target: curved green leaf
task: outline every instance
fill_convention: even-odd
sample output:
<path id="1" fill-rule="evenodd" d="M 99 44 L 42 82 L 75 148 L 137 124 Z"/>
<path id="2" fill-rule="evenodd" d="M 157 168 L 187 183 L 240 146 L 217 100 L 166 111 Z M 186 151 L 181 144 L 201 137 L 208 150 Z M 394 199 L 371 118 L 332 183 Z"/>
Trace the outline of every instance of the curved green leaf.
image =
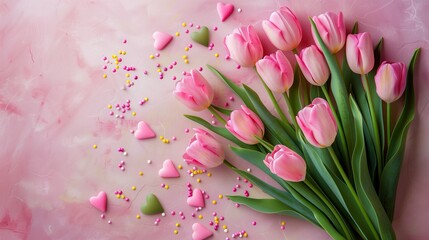
<path id="1" fill-rule="evenodd" d="M 392 133 L 390 146 L 388 146 L 387 161 L 382 173 L 380 187 L 380 199 L 390 219 L 393 218 L 396 195 L 397 186 L 404 153 L 408 129 L 415 115 L 415 101 L 413 81 L 414 79 L 414 69 L 416 61 L 420 51 L 420 48 L 415 51 L 408 67 L 407 82 L 407 86 L 405 92 L 405 99 L 402 111 Z"/>
<path id="2" fill-rule="evenodd" d="M 233 110 L 223 108 L 213 105 L 211 106 L 216 110 L 221 113 L 229 116 Z"/>

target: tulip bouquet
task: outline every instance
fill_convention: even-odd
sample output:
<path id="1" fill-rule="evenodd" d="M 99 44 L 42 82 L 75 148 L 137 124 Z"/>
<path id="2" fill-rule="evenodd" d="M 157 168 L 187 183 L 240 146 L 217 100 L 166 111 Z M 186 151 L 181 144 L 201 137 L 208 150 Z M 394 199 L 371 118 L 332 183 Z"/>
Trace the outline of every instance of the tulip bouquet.
<path id="1" fill-rule="evenodd" d="M 273 179 L 277 184 L 273 186 L 248 172 L 239 169 L 225 159 L 224 147 L 209 133 L 198 128 L 183 156 L 186 162 L 205 168 L 211 168 L 224 164 L 263 190 L 271 198 L 257 199 L 244 196 L 228 196 L 231 200 L 267 214 L 286 214 L 304 219 L 322 228 L 334 239 L 395 239 L 392 221 L 394 211 L 396 191 L 408 130 L 416 112 L 413 85 L 413 71 L 419 49 L 414 52 L 408 68 L 402 63 L 381 61 L 382 39 L 374 48 L 370 33 L 358 33 L 357 23 L 347 36 L 342 14 L 327 13 L 309 18 L 315 44 L 298 50 L 302 37 L 301 25 L 291 9 L 282 7 L 261 24 L 270 42 L 279 49 L 270 55 L 263 56 L 263 46 L 253 26 L 241 27 L 224 38 L 229 57 L 243 67 L 253 67 L 272 102 L 275 112 L 266 107 L 253 89 L 246 85 L 238 86 L 213 67 L 207 67 L 242 99 L 241 108 L 233 111 L 212 105 L 213 91 L 208 82 L 198 71 L 193 70 L 177 83 L 175 92 L 176 98 L 195 111 L 209 110 L 225 127 L 218 127 L 197 116 L 185 115 L 190 119 L 198 123 L 232 143 L 231 150 L 242 159 L 251 163 Z M 293 51 L 296 61 L 295 68 L 289 61 L 284 51 Z M 397 117 L 391 117 L 391 103 L 401 111 Z M 280 107 L 278 101 L 286 101 L 287 111 Z M 339 54 L 343 49 L 345 57 L 341 59 Z M 403 101 L 394 104 L 402 95 Z"/>

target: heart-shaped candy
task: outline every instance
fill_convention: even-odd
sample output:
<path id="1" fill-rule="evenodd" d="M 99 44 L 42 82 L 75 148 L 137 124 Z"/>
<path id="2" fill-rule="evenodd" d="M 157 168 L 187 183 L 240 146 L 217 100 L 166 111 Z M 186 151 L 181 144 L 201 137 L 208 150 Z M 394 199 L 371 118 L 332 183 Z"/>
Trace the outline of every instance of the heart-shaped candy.
<path id="1" fill-rule="evenodd" d="M 137 130 L 135 130 L 134 135 L 137 138 L 135 139 L 141 140 L 150 138 L 154 138 L 156 135 L 155 133 L 148 124 L 143 121 L 140 121 L 137 126 Z"/>
<path id="2" fill-rule="evenodd" d="M 102 191 L 96 196 L 92 196 L 89 200 L 92 206 L 93 206 L 102 212 L 106 212 L 107 208 L 107 196 L 106 192 Z"/>
<path id="3" fill-rule="evenodd" d="M 173 162 L 169 159 L 168 159 L 163 162 L 163 166 L 159 171 L 159 176 L 163 178 L 175 178 L 180 177 L 180 175 Z"/>
<path id="4" fill-rule="evenodd" d="M 212 236 L 213 234 L 212 232 L 201 224 L 199 223 L 194 223 L 192 226 L 193 233 L 192 234 L 192 239 L 195 240 L 203 240 L 208 238 Z"/>
<path id="5" fill-rule="evenodd" d="M 205 207 L 205 200 L 203 194 L 201 190 L 197 188 L 195 188 L 191 197 L 188 197 L 187 202 L 189 206 L 196 207 Z"/>
<path id="6" fill-rule="evenodd" d="M 154 42 L 154 48 L 158 50 L 161 50 L 165 48 L 170 42 L 173 38 L 173 36 L 167 33 L 156 31 L 158 32 L 154 32 L 152 36 L 155 41 Z"/>
<path id="7" fill-rule="evenodd" d="M 220 2 L 218 3 L 217 4 L 217 11 L 221 21 L 223 22 L 232 14 L 234 10 L 234 6 L 231 4 L 225 4 Z"/>
<path id="8" fill-rule="evenodd" d="M 152 215 L 162 213 L 164 212 L 164 210 L 161 204 L 158 199 L 155 195 L 151 193 L 146 196 L 146 204 L 142 204 L 140 209 L 143 214 L 148 215 Z"/>
<path id="9" fill-rule="evenodd" d="M 209 30 L 206 26 L 202 26 L 200 30 L 201 31 L 195 32 L 194 31 L 191 35 L 191 39 L 196 42 L 204 46 L 208 47 L 209 45 Z"/>

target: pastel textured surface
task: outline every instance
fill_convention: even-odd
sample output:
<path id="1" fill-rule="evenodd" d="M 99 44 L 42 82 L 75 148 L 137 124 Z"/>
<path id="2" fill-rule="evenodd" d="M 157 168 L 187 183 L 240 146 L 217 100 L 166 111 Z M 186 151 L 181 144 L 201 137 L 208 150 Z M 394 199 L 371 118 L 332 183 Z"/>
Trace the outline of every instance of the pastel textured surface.
<path id="1" fill-rule="evenodd" d="M 218 198 L 218 194 L 243 194 L 244 189 L 248 189 L 251 197 L 265 197 L 261 191 L 237 180 L 236 175 L 223 166 L 210 170 L 211 178 L 204 174 L 191 177 L 185 171 L 191 168 L 180 160 L 192 134 L 183 131 L 197 126 L 184 118 L 183 114 L 194 114 L 173 97 L 175 82 L 171 80 L 173 76 L 180 78 L 182 71 L 202 67 L 202 73 L 214 87 L 216 93 L 215 102 L 222 106 L 231 94 L 205 67 L 206 63 L 214 65 L 236 82 L 258 87 L 253 73 L 248 69 L 237 70 L 233 61 L 224 61 L 223 37 L 237 27 L 253 23 L 262 39 L 266 53 L 274 52 L 274 48 L 262 34 L 261 22 L 281 6 L 288 6 L 297 16 L 303 26 L 303 41 L 299 49 L 312 43 L 308 17 L 328 11 L 343 11 L 347 30 L 357 19 L 361 31 L 368 31 L 376 42 L 382 35 L 385 39 L 384 60 L 408 62 L 414 49 L 418 47 L 423 48 L 416 70 L 417 115 L 411 127 L 400 181 L 394 225 L 398 239 L 416 240 L 429 239 L 429 187 L 429 150 L 426 145 L 429 140 L 429 107 L 429 87 L 427 79 L 429 75 L 429 15 L 429 0 L 382 1 L 366 0 L 341 1 L 327 0 L 289 0 L 229 1 L 237 9 L 223 24 L 219 18 L 216 7 L 218 1 L 178 1 L 120 0 L 115 1 L 7 0 L 0 2 L 0 43 L 2 54 L 0 61 L 0 142 L 0 239 L 183 239 L 190 239 L 193 233 L 192 224 L 199 223 L 211 230 L 209 225 L 214 211 L 226 219 L 220 223 L 227 225 L 230 233 L 215 230 L 213 239 L 224 239 L 232 233 L 245 229 L 251 239 L 265 240 L 272 239 L 330 239 L 325 233 L 308 223 L 294 218 L 259 214 L 243 206 L 236 208 L 233 202 Z M 210 197 L 204 209 L 199 212 L 205 218 L 190 217 L 195 210 L 187 204 L 186 186 L 188 182 L 206 192 Z M 159 215 L 136 217 L 148 193 L 155 193 L 168 215 L 164 218 Z M 215 44 L 212 51 L 198 44 L 184 52 L 185 47 L 192 42 L 186 30 L 195 31 L 197 25 L 209 27 L 210 41 Z M 129 132 L 142 120 L 146 121 L 155 132 L 172 141 L 168 144 L 158 139 L 139 141 Z M 123 70 L 113 73 L 114 62 L 112 53 L 123 58 L 122 65 L 136 66 L 136 70 L 129 73 L 140 76 L 132 88 L 124 87 L 126 77 Z M 164 159 L 174 159 L 176 165 L 182 164 L 181 177 L 177 179 L 162 179 L 157 175 Z M 152 35 L 156 30 L 174 35 L 174 39 L 154 60 L 148 56 L 156 54 Z M 128 111 L 123 120 L 110 116 L 107 105 L 125 102 L 130 98 L 135 117 Z M 100 212 L 89 203 L 88 199 L 100 191 L 106 191 L 109 200 L 104 219 L 100 218 Z M 159 79 L 156 62 L 166 66 L 177 60 L 177 66 L 165 72 L 163 81 Z M 242 161 L 228 157 L 231 162 L 244 169 L 251 167 Z M 115 197 L 114 192 L 120 189 L 130 201 Z M 124 172 L 116 166 L 122 159 L 126 162 Z M 210 120 L 210 114 L 206 111 L 197 114 Z M 229 101 L 230 107 L 239 108 L 238 101 Z M 169 213 L 182 211 L 186 219 Z M 236 193 L 231 190 L 237 184 L 242 184 Z M 150 100 L 142 105 L 137 103 L 146 97 Z M 123 146 L 128 156 L 116 150 Z M 281 220 L 286 222 L 285 230 L 280 229 Z M 182 57 L 188 55 L 189 64 L 185 64 Z M 157 217 L 162 219 L 157 227 L 154 222 Z M 104 55 L 111 61 L 108 65 L 103 59 Z M 127 51 L 126 55 L 117 54 L 120 50 Z M 161 184 L 169 185 L 170 189 L 162 188 Z M 179 221 L 181 228 L 174 227 Z"/>

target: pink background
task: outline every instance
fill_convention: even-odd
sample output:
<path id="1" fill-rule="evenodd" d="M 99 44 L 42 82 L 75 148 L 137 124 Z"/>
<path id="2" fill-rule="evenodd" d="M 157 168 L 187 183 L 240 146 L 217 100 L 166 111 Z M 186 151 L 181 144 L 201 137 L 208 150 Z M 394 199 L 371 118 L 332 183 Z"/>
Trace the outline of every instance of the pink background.
<path id="1" fill-rule="evenodd" d="M 428 83 L 429 1 L 421 0 L 383 1 L 379 0 L 331 1 L 320 0 L 278 1 L 232 1 L 237 11 L 224 23 L 220 22 L 216 10 L 216 1 L 133 1 L 129 0 L 103 1 L 45 0 L 35 1 L 0 1 L 0 133 L 2 137 L 0 151 L 0 239 L 191 239 L 193 222 L 198 222 L 213 230 L 208 223 L 213 220 L 212 211 L 225 218 L 212 239 L 224 239 L 234 233 L 245 229 L 251 239 L 330 239 L 321 230 L 300 220 L 282 216 L 268 216 L 254 212 L 243 206 L 238 208 L 226 199 L 217 199 L 219 194 L 233 194 L 232 189 L 236 184 L 240 184 L 237 194 L 242 195 L 245 189 L 249 190 L 251 198 L 264 196 L 261 191 L 236 180 L 236 175 L 224 167 L 211 170 L 212 178 L 202 174 L 192 178 L 185 171 L 191 167 L 184 165 L 180 179 L 162 179 L 157 175 L 164 159 L 172 159 L 176 164 L 183 164 L 181 156 L 192 134 L 183 130 L 197 126 L 181 116 L 191 112 L 175 100 L 171 93 L 174 88 L 173 76 L 180 78 L 182 71 L 203 66 L 203 75 L 213 84 L 217 94 L 216 103 L 225 104 L 232 95 L 204 66 L 209 63 L 217 67 L 235 80 L 250 83 L 255 76 L 246 69 L 235 70 L 235 64 L 224 60 L 223 37 L 235 27 L 254 23 L 260 30 L 260 22 L 280 6 L 285 5 L 291 8 L 301 20 L 305 33 L 303 47 L 311 41 L 307 17 L 329 11 L 343 11 L 349 30 L 355 20 L 360 22 L 360 31 L 370 31 L 374 40 L 385 37 L 384 59 L 408 63 L 414 49 L 418 47 L 423 48 L 416 70 L 417 115 L 411 127 L 400 182 L 394 225 L 398 239 L 429 239 L 429 189 L 428 132 Z M 102 57 L 116 54 L 121 50 L 128 51 L 121 66 L 128 64 L 137 67 L 131 74 L 140 76 L 133 87 L 122 90 L 126 78 L 122 70 L 112 74 L 113 64 L 106 64 Z M 191 218 L 194 209 L 186 204 L 187 182 L 208 192 L 207 207 L 201 212 L 203 219 Z M 167 213 L 167 217 L 143 216 L 139 220 L 135 217 L 146 195 L 152 192 L 158 196 Z M 156 139 L 138 141 L 129 133 L 141 119 L 150 124 L 158 136 L 178 138 L 167 145 Z M 213 52 L 191 41 L 185 30 L 195 31 L 195 27 L 189 27 L 190 22 L 210 27 Z M 180 32 L 158 58 L 151 60 L 148 56 L 156 53 L 151 35 L 155 30 L 172 34 Z M 100 213 L 88 203 L 88 199 L 100 191 L 106 191 L 108 195 L 108 209 L 105 220 L 100 218 Z M 109 116 L 108 104 L 124 103 L 127 99 L 131 100 L 131 108 L 137 115 L 125 114 L 125 121 Z M 160 80 L 156 72 L 156 63 L 166 66 L 177 60 L 178 65 L 164 74 L 165 78 Z M 113 193 L 121 189 L 131 201 L 118 200 Z M 122 160 L 126 160 L 126 169 L 123 173 L 116 165 Z M 171 215 L 170 211 L 183 211 L 186 219 Z M 117 147 L 124 147 L 130 155 L 124 156 L 117 152 Z M 190 63 L 186 65 L 182 59 L 183 54 L 188 54 Z M 246 163 L 233 159 L 236 164 L 246 169 Z M 183 48 L 192 42 L 194 46 L 186 53 Z M 145 97 L 150 100 L 142 106 L 137 103 Z M 280 230 L 280 221 L 286 221 L 286 230 Z M 228 225 L 229 234 L 222 232 L 222 225 Z M 205 112 L 198 114 L 210 120 L 210 115 Z M 161 183 L 171 186 L 168 190 L 160 188 Z M 158 217 L 162 219 L 158 227 L 153 224 Z M 210 202 L 215 199 L 219 201 L 215 206 Z M 196 177 L 201 177 L 202 182 L 197 184 Z M 130 186 L 136 186 L 138 191 L 132 191 Z M 188 23 L 188 27 L 181 27 L 182 22 Z M 144 69 L 150 72 L 146 77 L 143 73 Z M 175 228 L 179 231 L 177 235 L 172 234 Z M 219 53 L 221 57 L 215 58 L 214 53 Z M 139 171 L 144 172 L 144 176 L 138 176 Z M 109 76 L 105 79 L 101 76 L 105 73 Z"/>

